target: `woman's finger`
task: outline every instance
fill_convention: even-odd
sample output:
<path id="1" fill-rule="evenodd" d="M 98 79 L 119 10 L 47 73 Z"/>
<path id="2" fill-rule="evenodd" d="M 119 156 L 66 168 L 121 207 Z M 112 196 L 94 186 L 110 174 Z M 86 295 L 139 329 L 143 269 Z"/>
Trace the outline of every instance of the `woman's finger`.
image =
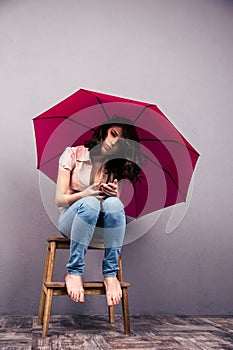
<path id="1" fill-rule="evenodd" d="M 112 184 L 109 184 L 103 185 L 103 189 L 106 189 L 110 191 L 116 191 L 118 187 L 119 186 L 115 186 L 117 185 L 110 183 Z"/>
<path id="2" fill-rule="evenodd" d="M 105 189 L 103 189 L 103 191 L 106 195 L 111 196 L 116 196 L 117 195 L 117 191 L 116 190 L 112 190 L 111 188 L 111 190 Z"/>

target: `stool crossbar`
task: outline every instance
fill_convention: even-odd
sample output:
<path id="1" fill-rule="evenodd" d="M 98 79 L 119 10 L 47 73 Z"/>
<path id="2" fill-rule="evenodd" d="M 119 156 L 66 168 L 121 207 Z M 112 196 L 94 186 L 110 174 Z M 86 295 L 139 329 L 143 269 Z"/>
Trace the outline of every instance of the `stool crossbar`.
<path id="1" fill-rule="evenodd" d="M 61 237 L 51 237 L 47 239 L 48 243 L 45 261 L 44 271 L 38 317 L 38 325 L 42 325 L 42 337 L 46 337 L 48 332 L 50 317 L 52 301 L 53 296 L 66 295 L 67 293 L 65 282 L 57 282 L 53 281 L 53 274 L 55 261 L 56 249 L 70 249 L 70 239 Z M 122 290 L 122 312 L 123 316 L 124 330 L 125 334 L 130 334 L 130 323 L 128 303 L 128 288 L 131 284 L 127 282 L 123 282 L 122 275 L 122 261 L 120 256 L 119 258 L 119 270 L 117 276 L 120 282 Z M 84 282 L 83 285 L 84 290 L 84 294 L 89 295 L 105 295 L 106 293 L 105 287 L 103 282 L 98 282 L 92 281 L 90 282 Z M 114 305 L 108 306 L 109 320 L 110 323 L 114 323 Z M 89 249 L 103 249 L 101 248 L 95 248 L 89 247 Z"/>

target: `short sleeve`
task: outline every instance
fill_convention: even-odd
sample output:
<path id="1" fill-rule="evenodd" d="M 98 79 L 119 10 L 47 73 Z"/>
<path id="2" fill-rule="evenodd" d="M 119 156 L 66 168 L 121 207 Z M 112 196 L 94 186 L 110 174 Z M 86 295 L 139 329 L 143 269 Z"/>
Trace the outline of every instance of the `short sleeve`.
<path id="1" fill-rule="evenodd" d="M 59 169 L 64 169 L 70 171 L 72 171 L 75 166 L 75 154 L 72 149 L 71 147 L 67 147 L 61 156 L 59 160 Z"/>

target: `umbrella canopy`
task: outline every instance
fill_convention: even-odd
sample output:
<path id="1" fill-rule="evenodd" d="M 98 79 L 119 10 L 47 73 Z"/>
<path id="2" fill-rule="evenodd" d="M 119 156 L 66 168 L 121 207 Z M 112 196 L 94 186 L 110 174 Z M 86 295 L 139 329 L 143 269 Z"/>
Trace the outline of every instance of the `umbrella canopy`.
<path id="1" fill-rule="evenodd" d="M 92 137 L 94 130 L 101 124 L 110 120 L 115 115 L 131 120 L 135 126 L 140 140 L 140 146 L 144 161 L 142 167 L 142 174 L 141 183 L 132 184 L 128 181 L 124 182 L 121 198 L 125 205 L 126 214 L 132 217 L 139 217 L 160 209 L 185 201 L 190 182 L 199 154 L 174 126 L 156 105 L 146 103 L 81 89 L 72 95 L 33 119 L 36 138 L 38 164 L 37 168 L 55 182 L 57 175 L 59 158 L 67 146 L 74 146 L 81 145 Z"/>

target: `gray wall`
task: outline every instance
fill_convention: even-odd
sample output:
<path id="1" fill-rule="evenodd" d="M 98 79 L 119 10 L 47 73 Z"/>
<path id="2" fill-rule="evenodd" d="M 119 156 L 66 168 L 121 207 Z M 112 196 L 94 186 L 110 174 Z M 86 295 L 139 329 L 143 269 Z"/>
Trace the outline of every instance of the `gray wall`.
<path id="1" fill-rule="evenodd" d="M 124 278 L 132 283 L 130 291 L 130 313 L 156 313 L 233 314 L 233 246 L 232 223 L 233 212 L 232 159 L 232 107 L 233 2 L 224 0 L 128 0 L 124 1 L 104 0 L 41 0 L 0 0 L 1 89 L 1 132 L 0 141 L 1 163 L 1 185 L 0 189 L 1 207 L 1 284 L 0 313 L 5 314 L 37 314 L 47 236 L 56 235 L 56 228 L 53 223 L 57 216 L 57 211 L 53 204 L 54 186 L 36 170 L 36 158 L 32 118 L 80 88 L 80 87 L 158 104 L 166 114 L 201 154 L 195 173 L 192 193 L 187 204 L 180 205 L 174 210 L 169 208 L 161 212 L 146 235 L 123 248 Z M 102 313 L 105 300 L 101 297 L 89 297 L 83 306 L 76 305 L 66 297 L 54 298 L 53 313 Z M 96 265 L 101 266 L 101 253 L 88 252 L 86 278 L 101 278 L 100 268 L 96 272 Z M 57 277 L 64 278 L 66 255 L 61 253 L 58 258 Z M 146 220 L 139 222 L 142 228 Z"/>

